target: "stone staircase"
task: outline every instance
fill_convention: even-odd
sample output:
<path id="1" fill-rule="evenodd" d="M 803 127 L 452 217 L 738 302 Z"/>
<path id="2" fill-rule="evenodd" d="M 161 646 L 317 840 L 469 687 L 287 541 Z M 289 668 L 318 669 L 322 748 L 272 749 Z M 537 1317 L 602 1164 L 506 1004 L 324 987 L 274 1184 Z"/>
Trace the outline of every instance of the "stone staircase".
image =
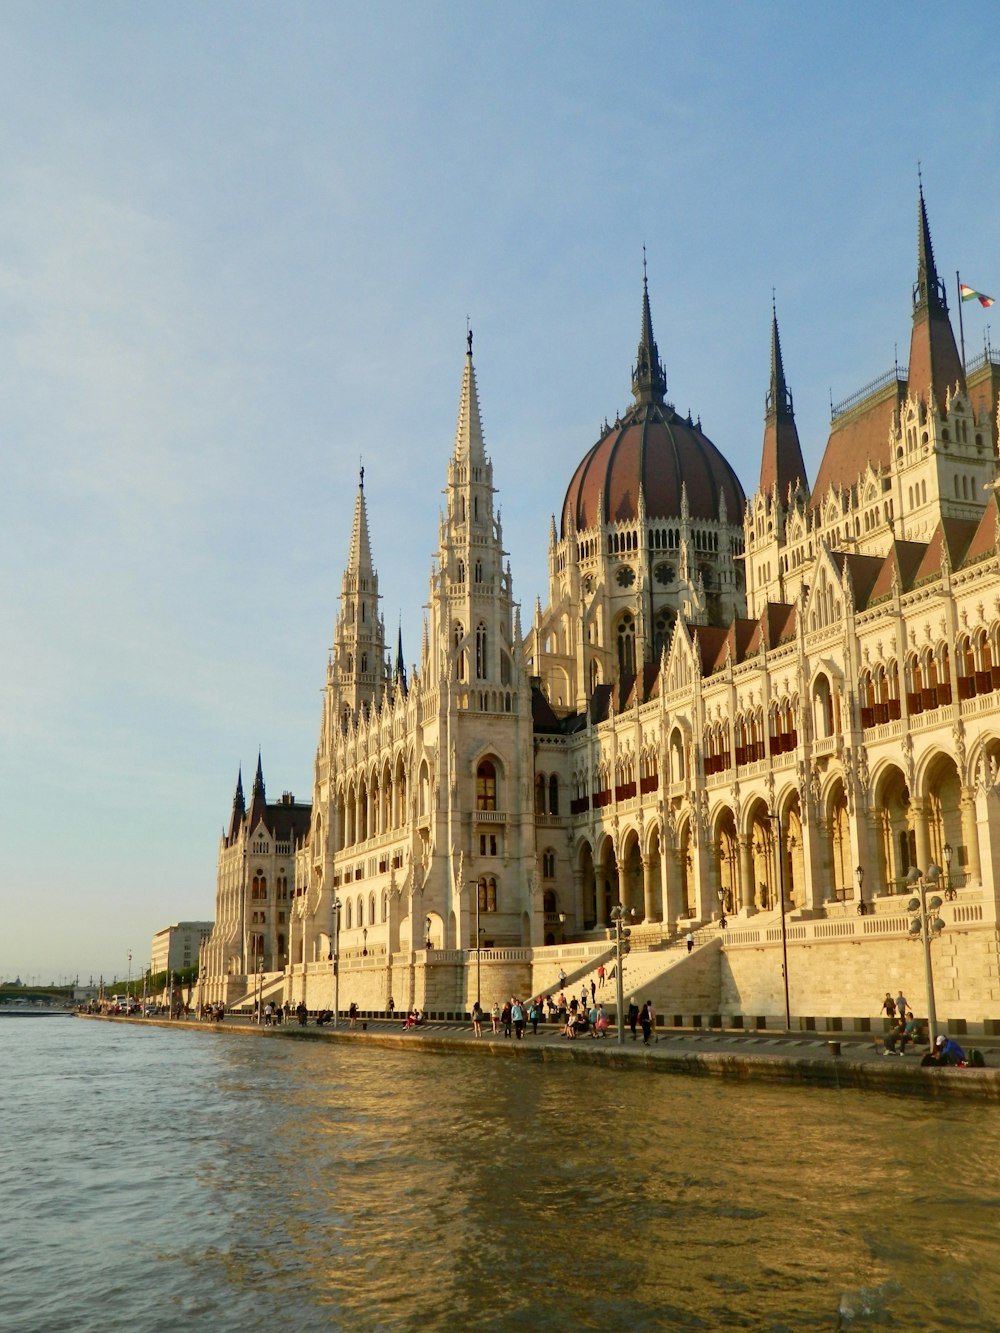
<path id="1" fill-rule="evenodd" d="M 690 1012 L 683 1002 L 699 1001 L 693 1012 L 711 1009 L 719 1004 L 716 996 L 712 1004 L 704 991 L 716 988 L 699 985 L 693 997 L 685 973 L 702 972 L 705 946 L 716 943 L 712 953 L 716 961 L 721 951 L 721 932 L 715 923 L 690 927 L 696 946 L 689 957 L 686 941 L 687 926 L 675 936 L 648 947 L 635 944 L 624 960 L 623 997 L 626 1009 L 633 994 L 639 1006 L 651 998 L 658 1014 Z M 535 968 L 535 996 L 550 994 L 557 999 L 560 991 L 559 966 L 566 968 L 566 981 L 562 988 L 568 1000 L 579 999 L 585 988 L 588 1008 L 591 1002 L 590 982 L 595 984 L 595 1001 L 602 1004 L 609 1015 L 614 1015 L 617 999 L 617 980 L 613 973 L 614 950 L 609 940 L 608 949 L 581 958 L 575 968 L 563 958 L 562 963 L 545 963 Z M 598 967 L 602 962 L 606 968 L 603 987 L 598 976 Z"/>

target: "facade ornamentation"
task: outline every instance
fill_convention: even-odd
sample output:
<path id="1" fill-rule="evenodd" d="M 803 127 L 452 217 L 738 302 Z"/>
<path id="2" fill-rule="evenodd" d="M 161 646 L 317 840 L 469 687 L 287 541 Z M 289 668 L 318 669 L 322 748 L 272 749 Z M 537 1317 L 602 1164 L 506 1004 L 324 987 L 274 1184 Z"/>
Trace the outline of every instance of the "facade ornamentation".
<path id="1" fill-rule="evenodd" d="M 259 958 L 293 995 L 329 985 L 333 903 L 340 901 L 338 950 L 347 974 L 373 956 L 396 996 L 415 995 L 424 967 L 459 1007 L 478 915 L 483 941 L 525 955 L 565 940 L 602 937 L 616 903 L 632 908 L 654 937 L 716 916 L 723 900 L 734 917 L 779 902 L 771 817 L 786 831 L 781 860 L 787 902 L 813 915 L 842 910 L 856 895 L 859 856 L 866 900 L 879 907 L 920 857 L 954 848 L 953 885 L 995 908 L 1000 816 L 979 812 L 965 787 L 971 758 L 980 793 L 995 790 L 1000 759 L 1000 508 L 996 486 L 1000 360 L 990 352 L 962 367 L 936 267 L 922 194 L 909 361 L 837 408 L 817 477 L 808 484 L 774 311 L 759 482 L 751 496 L 696 418 L 673 409 L 655 338 L 645 276 L 631 400 L 575 467 L 548 535 L 549 587 L 522 637 L 483 429 L 470 341 L 462 369 L 459 409 L 418 662 L 410 675 L 388 649 L 361 479 L 335 621 L 310 805 L 267 805 L 261 783 L 247 809 L 240 786 L 219 856 L 216 924 L 203 956 L 221 994 L 234 995 Z M 441 960 L 424 958 L 425 917 Z"/>

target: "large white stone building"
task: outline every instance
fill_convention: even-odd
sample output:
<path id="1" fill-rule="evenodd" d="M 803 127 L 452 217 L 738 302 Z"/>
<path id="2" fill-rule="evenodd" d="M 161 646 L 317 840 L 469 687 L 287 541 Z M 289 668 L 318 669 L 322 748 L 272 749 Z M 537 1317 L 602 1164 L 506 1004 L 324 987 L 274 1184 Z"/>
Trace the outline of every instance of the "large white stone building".
<path id="1" fill-rule="evenodd" d="M 388 1001 L 456 1012 L 468 1006 L 483 973 L 483 995 L 550 990 L 560 967 L 582 976 L 605 950 L 611 909 L 619 902 L 637 915 L 632 973 L 669 1013 L 775 1013 L 782 1007 L 779 950 L 784 933 L 794 1012 L 857 1015 L 885 989 L 903 983 L 920 996 L 922 951 L 908 943 L 907 874 L 940 865 L 945 929 L 934 947 L 944 1015 L 1000 1020 L 997 908 L 1000 875 L 1000 511 L 996 496 L 999 357 L 988 349 L 963 367 L 937 271 L 921 192 L 909 362 L 875 381 L 835 412 L 816 482 L 806 478 L 775 318 L 759 483 L 749 500 L 732 468 L 695 421 L 670 406 L 644 279 L 640 341 L 632 374 L 632 401 L 578 464 L 549 535 L 549 596 L 522 632 L 485 449 L 470 334 L 420 659 L 412 680 L 387 651 L 361 477 L 327 673 L 311 808 L 297 806 L 282 839 L 273 818 L 237 811 L 220 854 L 217 926 L 207 950 L 210 996 L 238 1002 L 262 953 L 272 990 L 316 1008 L 333 1003 L 336 948 L 340 997 L 375 1011 Z M 688 959 L 664 946 L 693 926 L 714 947 Z"/>

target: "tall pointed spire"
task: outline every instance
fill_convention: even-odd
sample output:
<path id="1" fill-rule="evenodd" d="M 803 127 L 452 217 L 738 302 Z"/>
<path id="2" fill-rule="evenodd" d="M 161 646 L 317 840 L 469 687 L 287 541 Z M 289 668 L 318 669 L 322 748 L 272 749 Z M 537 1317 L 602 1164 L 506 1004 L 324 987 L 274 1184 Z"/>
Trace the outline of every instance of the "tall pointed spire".
<path id="1" fill-rule="evenodd" d="M 647 282 L 645 246 L 643 256 L 643 287 L 641 335 L 632 376 L 632 391 L 638 405 L 663 402 L 667 387 L 665 371 L 660 359 L 653 331 Z"/>
<path id="2" fill-rule="evenodd" d="M 361 465 L 358 491 L 356 498 L 347 567 L 349 573 L 357 575 L 371 575 L 373 570 L 366 505 L 364 491 L 364 467 Z"/>
<path id="3" fill-rule="evenodd" d="M 918 276 L 913 291 L 914 313 L 915 319 L 919 309 L 929 307 L 939 313 L 947 313 L 947 302 L 944 284 L 938 279 L 924 197 L 922 191 L 922 180 L 918 177 L 919 182 L 918 189 L 919 196 L 918 207 Z"/>
<path id="4" fill-rule="evenodd" d="M 919 184 L 918 223 L 918 274 L 913 289 L 913 324 L 908 375 L 908 394 L 929 404 L 934 399 L 940 411 L 944 412 L 949 391 L 959 387 L 965 391 L 965 377 L 950 321 L 944 284 L 937 274 L 921 180 Z"/>
<path id="5" fill-rule="evenodd" d="M 766 400 L 765 428 L 760 477 L 760 491 L 768 494 L 776 484 L 781 503 L 787 502 L 789 488 L 800 482 L 805 487 L 806 474 L 794 416 L 792 395 L 786 384 L 775 306 L 772 302 L 771 363 L 771 378 Z"/>
<path id="6" fill-rule="evenodd" d="M 481 464 L 485 459 L 485 450 L 472 350 L 473 333 L 470 327 L 467 332 L 467 352 L 465 360 L 456 434 L 455 455 L 457 460 Z"/>
<path id="7" fill-rule="evenodd" d="M 259 821 L 266 816 L 266 796 L 260 751 L 258 753 L 258 761 L 251 794 L 251 801 L 249 813 L 249 827 L 251 831 L 255 828 Z"/>
<path id="8" fill-rule="evenodd" d="M 402 691 L 405 696 L 407 690 L 407 683 L 405 666 L 403 654 L 403 647 L 401 627 L 401 622 L 398 631 L 398 637 L 396 659 L 393 677 L 394 686 Z"/>
<path id="9" fill-rule="evenodd" d="M 240 765 L 233 803 L 231 818 L 227 840 L 229 844 L 233 842 L 246 813 L 246 809 L 242 783 L 242 770 Z"/>

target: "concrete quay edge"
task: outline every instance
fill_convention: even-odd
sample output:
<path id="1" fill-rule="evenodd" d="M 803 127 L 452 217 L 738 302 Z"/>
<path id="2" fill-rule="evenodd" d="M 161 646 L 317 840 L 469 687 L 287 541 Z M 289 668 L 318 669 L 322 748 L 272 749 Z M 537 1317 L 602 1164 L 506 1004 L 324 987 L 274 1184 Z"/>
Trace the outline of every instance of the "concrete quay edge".
<path id="1" fill-rule="evenodd" d="M 802 1033 L 770 1034 L 766 1038 L 730 1033 L 693 1032 L 662 1036 L 648 1046 L 628 1040 L 620 1047 L 614 1038 L 566 1040 L 550 1027 L 520 1040 L 485 1034 L 477 1040 L 470 1029 L 458 1031 L 431 1023 L 418 1030 L 403 1032 L 399 1021 L 371 1030 L 307 1026 L 290 1023 L 268 1028 L 247 1022 L 209 1022 L 194 1020 L 81 1014 L 77 1017 L 120 1023 L 279 1040 L 317 1040 L 364 1043 L 381 1049 L 408 1049 L 439 1054 L 467 1053 L 490 1058 L 521 1058 L 543 1063 L 568 1063 L 735 1081 L 845 1088 L 938 1098 L 1000 1101 L 1000 1068 L 923 1068 L 916 1055 L 883 1057 L 872 1041 L 838 1034 L 839 1055 L 827 1050 L 804 1051 Z M 783 1049 L 763 1051 L 745 1049 L 751 1041 L 764 1042 Z M 832 1040 L 814 1038 L 811 1047 L 830 1047 Z"/>

